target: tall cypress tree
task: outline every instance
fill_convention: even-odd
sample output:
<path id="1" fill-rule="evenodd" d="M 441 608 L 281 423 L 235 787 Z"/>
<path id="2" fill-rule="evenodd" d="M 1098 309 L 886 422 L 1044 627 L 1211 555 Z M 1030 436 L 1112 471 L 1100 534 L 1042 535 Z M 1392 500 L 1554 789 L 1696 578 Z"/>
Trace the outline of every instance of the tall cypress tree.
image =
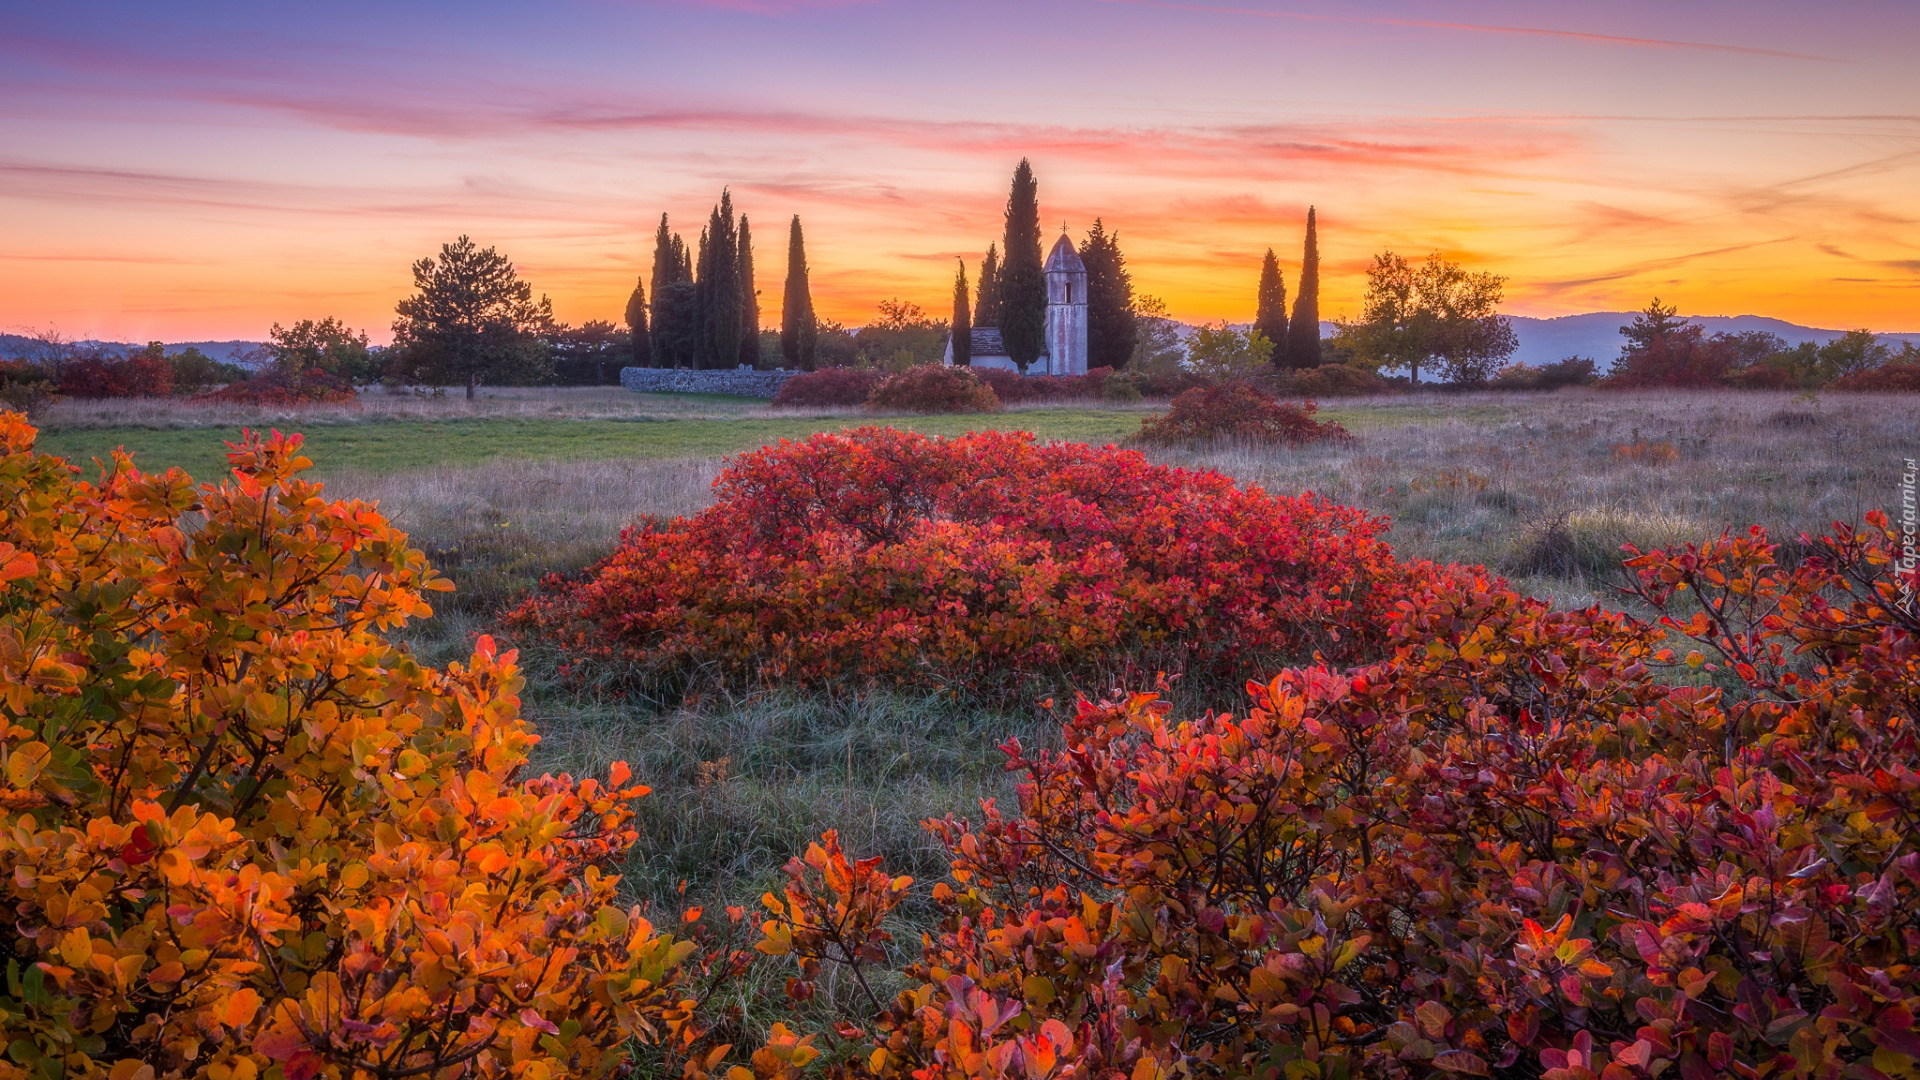
<path id="1" fill-rule="evenodd" d="M 740 217 L 738 239 L 738 272 L 741 285 L 741 337 L 738 362 L 757 368 L 759 361 L 759 309 L 755 285 L 750 232 L 747 216 L 743 213 Z"/>
<path id="2" fill-rule="evenodd" d="M 1122 369 L 1131 357 L 1138 337 L 1138 328 L 1133 306 L 1133 286 L 1118 241 L 1118 233 L 1106 233 L 1101 219 L 1097 219 L 1079 249 L 1087 274 L 1088 338 L 1088 367 Z"/>
<path id="3" fill-rule="evenodd" d="M 954 308 L 951 326 L 952 363 L 957 366 L 971 366 L 971 338 L 972 320 L 969 308 L 969 297 L 968 284 L 963 261 L 959 261 L 959 266 L 954 288 Z"/>
<path id="4" fill-rule="evenodd" d="M 1315 209 L 1310 207 L 1307 221 L 1299 288 L 1288 333 L 1287 350 L 1288 366 L 1298 369 L 1319 367 L 1322 361 L 1318 308 L 1319 260 Z"/>
<path id="5" fill-rule="evenodd" d="M 804 371 L 815 370 L 816 324 L 811 301 L 801 222 L 797 213 L 791 221 L 786 280 L 783 296 L 781 342 L 782 353 L 787 366 Z"/>
<path id="6" fill-rule="evenodd" d="M 696 286 L 703 349 L 700 366 L 708 368 L 733 368 L 739 361 L 742 318 L 741 305 L 741 285 L 738 272 L 737 230 L 729 190 L 723 189 L 722 200 L 714 208 L 702 237 Z"/>
<path id="7" fill-rule="evenodd" d="M 1253 328 L 1261 332 L 1274 346 L 1272 362 L 1277 367 L 1287 367 L 1287 349 L 1289 342 L 1289 329 L 1284 280 L 1274 252 L 1270 247 L 1265 253 L 1258 285 L 1256 312 Z"/>
<path id="8" fill-rule="evenodd" d="M 681 237 L 670 231 L 667 215 L 663 214 L 657 234 L 650 286 L 651 300 L 650 340 L 653 364 L 670 368 L 695 365 L 697 360 L 691 345 L 697 330 L 689 253 Z"/>
<path id="9" fill-rule="evenodd" d="M 977 325 L 984 327 L 997 327 L 999 314 L 999 259 L 996 244 L 991 244 L 981 267 L 974 308 L 974 317 Z"/>
<path id="10" fill-rule="evenodd" d="M 631 294 L 625 312 L 625 318 L 630 331 L 631 353 L 633 366 L 653 367 L 652 351 L 648 325 L 646 296 L 644 279 L 637 278 L 635 288 Z"/>
<path id="11" fill-rule="evenodd" d="M 1029 161 L 1023 158 L 1014 174 L 1006 212 L 1002 262 L 998 278 L 998 303 L 997 320 L 1006 352 L 1023 373 L 1045 349 L 1045 314 L 1047 302 L 1041 247 L 1037 186 Z"/>

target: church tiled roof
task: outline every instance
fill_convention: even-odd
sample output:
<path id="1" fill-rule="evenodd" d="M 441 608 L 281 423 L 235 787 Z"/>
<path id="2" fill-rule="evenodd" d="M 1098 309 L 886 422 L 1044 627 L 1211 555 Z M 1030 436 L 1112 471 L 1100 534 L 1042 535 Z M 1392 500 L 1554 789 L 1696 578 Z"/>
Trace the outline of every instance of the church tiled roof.
<path id="1" fill-rule="evenodd" d="M 1006 355 L 1005 348 L 1000 330 L 994 327 L 973 327 L 971 331 L 970 344 L 970 355 L 975 356 Z"/>

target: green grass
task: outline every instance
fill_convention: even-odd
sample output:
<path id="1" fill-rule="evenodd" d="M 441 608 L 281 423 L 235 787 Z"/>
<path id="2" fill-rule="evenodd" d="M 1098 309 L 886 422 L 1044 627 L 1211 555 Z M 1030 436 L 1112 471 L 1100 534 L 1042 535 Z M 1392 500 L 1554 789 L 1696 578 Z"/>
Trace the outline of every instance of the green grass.
<path id="1" fill-rule="evenodd" d="M 393 473 L 428 467 L 518 459 L 576 461 L 624 458 L 696 458 L 738 453 L 786 438 L 874 423 L 910 429 L 932 435 L 953 435 L 975 430 L 1028 430 L 1043 438 L 1102 443 L 1116 441 L 1139 429 L 1139 412 L 1070 408 L 987 414 L 921 417 L 759 417 L 682 419 L 645 417 L 628 420 L 521 419 L 400 420 L 314 426 L 306 430 L 306 451 L 320 475 L 344 472 Z M 222 441 L 239 438 L 238 429 L 210 428 L 180 429 L 105 427 L 68 429 L 42 433 L 38 448 L 83 464 L 120 446 L 132 451 L 143 470 L 156 471 L 178 466 L 196 477 L 212 477 L 226 468 Z"/>

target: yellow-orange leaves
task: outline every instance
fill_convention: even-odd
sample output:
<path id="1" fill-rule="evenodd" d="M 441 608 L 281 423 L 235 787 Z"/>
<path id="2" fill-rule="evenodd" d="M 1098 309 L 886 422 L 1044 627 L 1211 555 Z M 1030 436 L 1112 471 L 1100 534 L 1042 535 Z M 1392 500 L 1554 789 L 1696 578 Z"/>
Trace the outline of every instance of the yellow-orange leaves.
<path id="1" fill-rule="evenodd" d="M 697 1047 L 690 1004 L 676 988 L 689 947 L 612 908 L 617 878 L 603 872 L 634 840 L 628 803 L 643 793 L 620 767 L 612 783 L 520 775 L 536 738 L 519 716 L 514 658 L 483 638 L 469 663 L 427 669 L 388 642 L 382 632 L 431 612 L 425 596 L 448 587 L 371 505 L 330 501 L 304 479 L 299 436 L 249 434 L 231 448 L 228 480 L 199 486 L 179 472 L 147 477 L 119 454 L 96 481 L 33 449 L 34 431 L 16 414 L 0 414 L 0 873 L 10 957 L 0 998 L 0 1075 L 235 1080 L 422 1075 L 476 1077 L 595 1076 L 617 1069 L 632 1038 Z"/>

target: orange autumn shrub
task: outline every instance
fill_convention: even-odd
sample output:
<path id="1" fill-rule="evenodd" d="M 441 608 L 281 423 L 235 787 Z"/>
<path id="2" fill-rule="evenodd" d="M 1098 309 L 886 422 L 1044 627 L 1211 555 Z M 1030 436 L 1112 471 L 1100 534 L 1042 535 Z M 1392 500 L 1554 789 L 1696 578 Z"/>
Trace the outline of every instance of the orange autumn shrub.
<path id="1" fill-rule="evenodd" d="M 1354 658 L 1379 645 L 1407 573 L 1380 538 L 1385 522 L 1310 495 L 1278 496 L 1208 473 L 1151 465 L 1137 452 L 1038 441 L 1026 433 L 982 432 L 948 440 L 871 427 L 764 448 L 736 459 L 718 480 L 716 504 L 695 516 L 629 532 L 617 553 L 580 580 L 554 580 L 507 619 L 515 632 L 549 643 L 571 659 L 609 661 L 645 684 L 674 687 L 701 673 L 739 684 L 817 684 L 842 680 L 931 683 L 999 693 L 1033 676 L 1095 675 L 1129 665 L 1233 678 L 1252 666 L 1315 654 Z"/>
<path id="2" fill-rule="evenodd" d="M 469 663 L 427 668 L 388 641 L 387 632 L 429 612 L 426 595 L 447 586 L 368 503 L 328 501 L 304 479 L 299 437 L 251 435 L 231 449 L 232 477 L 196 487 L 182 472 L 142 475 L 124 453 L 93 483 L 58 458 L 33 452 L 35 432 L 16 414 L 0 414 L 0 884 L 7 907 L 0 1077 L 212 1078 L 541 1077 L 613 1075 L 635 1042 L 703 1054 L 687 972 L 710 964 L 693 932 L 663 933 L 617 902 L 614 866 L 635 839 L 630 801 L 645 793 L 618 764 L 606 780 L 524 774 L 534 734 L 519 714 L 514 658 L 483 638 Z"/>
<path id="3" fill-rule="evenodd" d="M 1556 611 L 1485 576 L 1439 579 L 1398 605 L 1390 658 L 1353 667 L 1306 666 L 1253 686 L 1249 712 L 1176 721 L 1153 693 L 1082 705 L 1054 751 L 1009 744 L 1010 766 L 1026 772 L 1015 809 L 984 803 L 978 820 L 930 822 L 952 853 L 952 875 L 932 890 L 944 916 L 894 998 L 811 1038 L 837 1051 L 833 1077 L 879 1080 L 1224 1077 L 1538 1077 L 1550 1080 L 1899 1077 L 1920 1074 L 1920 623 L 1910 598 L 1920 580 L 1885 516 L 1838 528 L 1798 565 L 1781 565 L 1763 532 L 1630 558 L 1638 598 L 1663 615 L 1655 625 L 1604 610 Z M 900 892 L 875 862 L 849 860 L 830 836 L 768 901 L 763 951 L 801 961 L 789 993 L 807 999 L 825 964 L 876 984 L 881 955 L 870 944 Z"/>

